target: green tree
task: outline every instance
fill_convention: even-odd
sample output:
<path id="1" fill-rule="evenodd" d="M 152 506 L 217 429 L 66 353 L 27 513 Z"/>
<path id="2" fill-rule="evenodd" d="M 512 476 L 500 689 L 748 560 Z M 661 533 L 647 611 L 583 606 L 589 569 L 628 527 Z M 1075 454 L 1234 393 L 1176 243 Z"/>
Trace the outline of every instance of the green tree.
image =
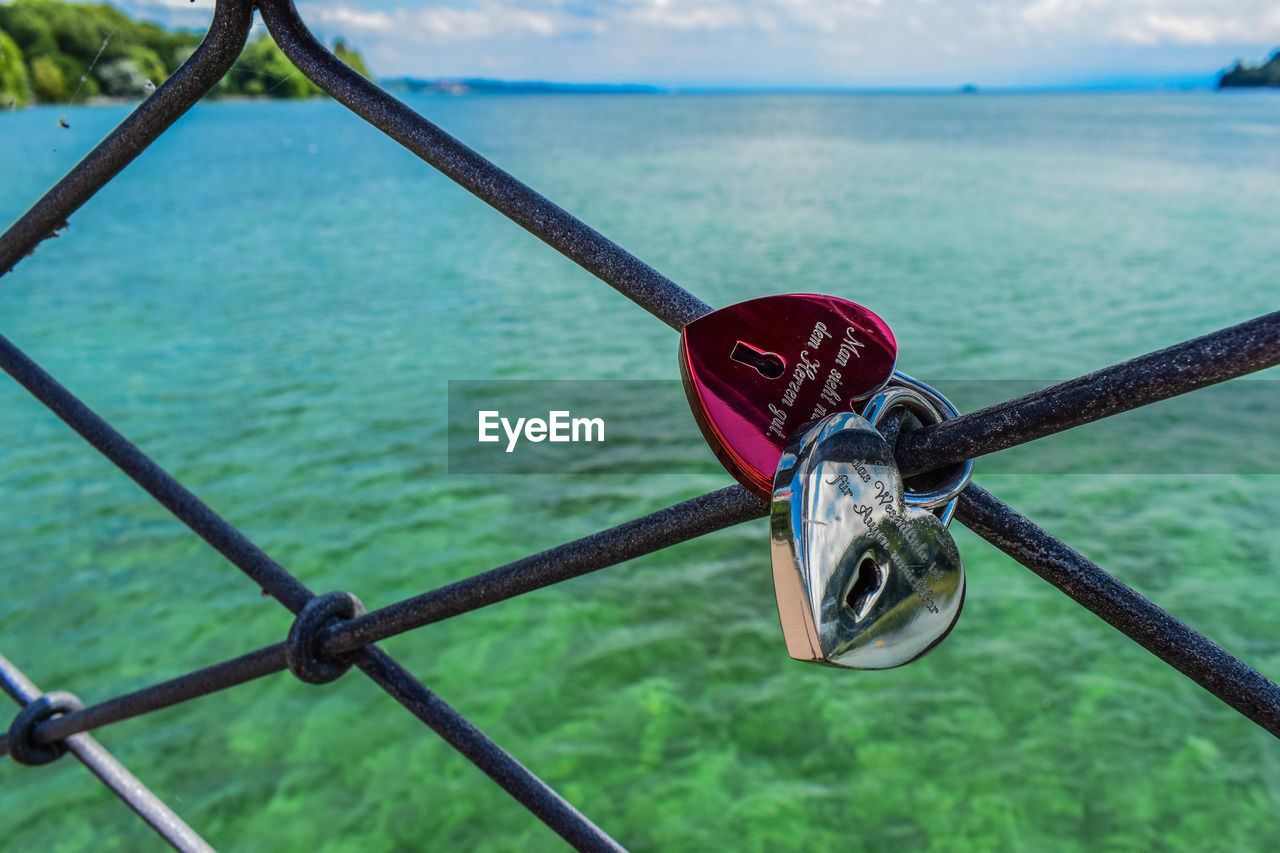
<path id="1" fill-rule="evenodd" d="M 66 4 L 50 0 L 15 0 L 9 4 L 0 6 L 0 25 L 11 28 L 15 39 L 31 63 L 38 57 L 48 59 L 58 70 L 57 76 L 45 65 L 38 98 L 66 100 L 74 96 L 89 97 L 102 91 L 114 95 L 140 95 L 146 92 L 145 81 L 160 84 L 178 63 L 182 49 L 199 41 L 197 33 L 170 33 L 153 24 L 135 23 L 113 7 Z"/>
<path id="2" fill-rule="evenodd" d="M 7 32 L 15 46 L 13 54 L 23 57 L 26 83 L 11 96 L 15 104 L 26 100 L 28 91 L 41 101 L 62 102 L 86 98 L 100 93 L 124 97 L 140 97 L 163 82 L 194 50 L 203 36 L 191 31 L 168 31 L 156 24 L 135 22 L 111 6 L 63 3 L 58 0 L 0 0 L 0 30 Z M 268 95 L 283 98 L 311 97 L 321 91 L 298 72 L 265 33 L 248 45 L 231 73 L 216 90 L 216 94 Z M 338 56 L 368 77 L 368 72 L 360 56 L 340 39 L 334 46 Z M 2 82 L 0 93 L 19 85 Z M 4 71 L 10 77 L 18 71 Z"/>
<path id="3" fill-rule="evenodd" d="M 89 13 L 83 13 L 61 4 L 48 3 L 40 5 L 44 15 L 48 16 L 53 28 L 58 47 L 63 53 L 74 58 L 92 60 L 98 52 L 107 34 L 100 31 L 95 16 Z"/>
<path id="4" fill-rule="evenodd" d="M 11 4 L 0 4 L 0 27 L 8 32 L 26 55 L 29 61 L 37 56 L 47 56 L 60 52 L 50 22 L 28 4 L 21 2 L 15 2 Z"/>
<path id="5" fill-rule="evenodd" d="M 185 61 L 203 39 L 201 34 L 189 31 L 180 31 L 170 32 L 153 23 L 135 23 L 135 32 L 139 45 L 152 51 L 163 62 L 166 72 L 165 77 Z M 162 80 L 152 79 L 158 85 Z"/>
<path id="6" fill-rule="evenodd" d="M 351 67 L 365 77 L 372 80 L 372 76 L 359 53 L 349 47 L 341 37 L 334 41 L 333 52 L 336 57 Z"/>
<path id="7" fill-rule="evenodd" d="M 38 56 L 30 62 L 31 86 L 37 99 L 50 102 L 63 102 L 69 99 L 71 92 L 63 75 L 57 63 L 46 56 Z"/>
<path id="8" fill-rule="evenodd" d="M 86 7 L 60 3 L 53 0 L 16 0 L 12 4 L 0 5 L 0 26 L 9 31 L 28 59 L 33 89 L 38 99 L 44 101 L 67 101 L 78 92 L 83 98 L 97 94 L 101 88 L 91 72 L 93 63 L 110 31 L 100 22 L 101 10 L 110 7 Z M 36 65 L 39 60 L 45 60 L 37 73 Z"/>
<path id="9" fill-rule="evenodd" d="M 24 106 L 30 96 L 30 82 L 28 70 L 23 53 L 14 39 L 4 30 L 0 28 L 0 110 L 8 108 L 10 104 L 17 106 Z"/>
<path id="10" fill-rule="evenodd" d="M 139 44 L 130 46 L 124 58 L 132 62 L 145 79 L 149 80 L 154 85 L 158 85 L 168 78 L 169 70 L 160 55 L 153 49 L 144 45 Z"/>
<path id="11" fill-rule="evenodd" d="M 127 56 L 100 62 L 96 68 L 95 75 L 100 84 L 102 92 L 110 96 L 125 97 L 144 97 L 154 86 L 154 81 L 140 68 L 139 63 Z"/>
<path id="12" fill-rule="evenodd" d="M 1242 61 L 1229 71 L 1225 72 L 1219 80 L 1219 88 L 1248 87 L 1280 87 L 1280 50 L 1277 50 L 1266 63 L 1260 66 L 1248 65 Z"/>
<path id="13" fill-rule="evenodd" d="M 302 98 L 321 94 L 321 90 L 300 73 L 265 32 L 247 46 L 225 79 L 221 92 L 226 94 L 265 95 L 278 98 Z"/>

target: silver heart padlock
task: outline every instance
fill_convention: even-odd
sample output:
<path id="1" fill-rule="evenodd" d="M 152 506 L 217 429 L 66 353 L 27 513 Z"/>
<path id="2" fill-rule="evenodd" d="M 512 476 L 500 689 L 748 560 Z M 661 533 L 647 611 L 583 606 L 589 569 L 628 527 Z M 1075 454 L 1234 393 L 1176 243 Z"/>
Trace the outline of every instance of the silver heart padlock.
<path id="1" fill-rule="evenodd" d="M 849 412 L 830 416 L 792 438 L 775 474 L 771 511 L 771 549 L 776 596 L 787 649 L 792 658 L 857 669 L 887 669 L 908 663 L 926 654 L 950 632 L 962 608 L 965 591 L 964 564 L 946 527 L 954 508 L 954 497 L 967 483 L 972 463 L 963 464 L 945 483 L 924 493 L 906 492 L 891 449 L 875 427 L 892 408 L 904 405 L 926 424 L 955 415 L 954 408 L 929 387 L 904 376 L 869 401 L 862 416 Z"/>

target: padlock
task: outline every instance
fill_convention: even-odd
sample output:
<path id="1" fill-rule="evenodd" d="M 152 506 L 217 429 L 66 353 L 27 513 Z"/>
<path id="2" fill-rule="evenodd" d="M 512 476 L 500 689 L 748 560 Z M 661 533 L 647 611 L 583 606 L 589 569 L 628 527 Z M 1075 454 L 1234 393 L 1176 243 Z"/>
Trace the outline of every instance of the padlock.
<path id="1" fill-rule="evenodd" d="M 794 658 L 859 669 L 885 669 L 911 662 L 934 648 L 952 629 L 961 611 L 966 587 L 963 562 L 943 519 L 932 510 L 937 509 L 948 517 L 955 497 L 967 482 L 972 465 L 965 466 L 929 492 L 906 493 L 891 449 L 875 426 L 894 406 L 907 406 L 926 424 L 944 417 L 924 391 L 898 385 L 877 393 L 864 408 L 871 420 L 852 412 L 831 415 L 791 438 L 775 474 L 771 509 L 771 546 L 776 597 L 788 653 Z"/>
<path id="2" fill-rule="evenodd" d="M 770 495 L 773 474 L 790 437 L 804 425 L 833 413 L 848 410 L 886 385 L 893 374 L 898 346 L 887 324 L 867 308 L 836 297 L 808 294 L 785 294 L 754 299 L 711 312 L 689 323 L 681 332 L 680 365 L 687 398 L 700 429 L 719 460 L 738 481 L 764 498 Z"/>

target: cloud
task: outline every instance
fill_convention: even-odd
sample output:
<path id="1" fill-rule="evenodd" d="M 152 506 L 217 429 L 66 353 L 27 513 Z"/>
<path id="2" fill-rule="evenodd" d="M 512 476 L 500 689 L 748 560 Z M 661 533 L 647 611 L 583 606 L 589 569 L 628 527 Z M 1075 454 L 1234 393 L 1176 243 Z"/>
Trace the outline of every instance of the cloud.
<path id="1" fill-rule="evenodd" d="M 637 3 L 620 21 L 646 26 L 653 26 L 676 30 L 699 30 L 714 31 L 747 26 L 754 26 L 769 30 L 776 28 L 771 16 L 749 8 L 751 4 L 738 4 L 731 2 L 664 2 L 660 0 L 646 3 Z"/>
<path id="2" fill-rule="evenodd" d="M 1235 0 L 1229 4 L 1207 0 L 1033 0 L 1025 2 L 983 4 L 982 11 L 992 22 L 1024 35 L 1065 38 L 1102 43 L 1125 43 L 1144 46 L 1241 44 L 1280 40 L 1280 3 L 1275 0 Z"/>
<path id="3" fill-rule="evenodd" d="M 1185 80 L 1200 74 L 1203 81 L 1239 56 L 1259 60 L 1280 42 L 1280 0 L 853 0 L 397 0 L 297 0 L 303 18 L 325 42 L 344 35 L 372 61 L 375 72 L 387 76 L 497 76 L 522 79 L 754 85 L 950 86 L 968 82 L 996 85 L 1044 85 L 1059 81 L 1175 72 Z M 208 21 L 214 0 L 113 0 L 128 12 L 172 25 L 199 26 Z"/>
<path id="4" fill-rule="evenodd" d="M 1218 19 L 1207 16 L 1168 15 L 1151 13 L 1137 18 L 1118 22 L 1113 31 L 1116 36 L 1135 44 L 1154 45 L 1166 41 L 1182 44 L 1201 44 L 1206 45 L 1239 41 L 1247 37 L 1247 30 L 1236 21 Z"/>
<path id="5" fill-rule="evenodd" d="M 866 19 L 882 6 L 882 0 L 743 0 L 635 0 L 619 17 L 619 23 L 688 31 L 717 31 L 733 29 L 773 32 L 789 29 L 834 32 L 851 21 Z"/>
<path id="6" fill-rule="evenodd" d="M 395 31 L 396 19 L 391 15 L 379 10 L 368 10 L 353 6 L 341 4 L 331 4 L 313 8 L 309 10 L 315 19 L 325 24 L 354 32 L 386 34 Z"/>
<path id="7" fill-rule="evenodd" d="M 562 33 L 571 28 L 571 21 L 567 16 L 550 11 L 518 7 L 510 3 L 488 2 L 463 7 L 447 5 L 431 5 L 424 8 L 398 7 L 390 11 L 372 10 L 348 3 L 303 3 L 300 10 L 307 22 L 329 28 L 335 28 L 349 34 L 397 35 L 401 38 L 426 42 L 488 39 L 499 35 L 526 34 L 548 38 Z"/>
<path id="8" fill-rule="evenodd" d="M 551 0 L 490 0 L 462 4 L 436 3 L 418 7 L 400 6 L 389 11 L 375 10 L 354 2 L 304 2 L 300 8 L 306 20 L 348 28 L 351 32 L 394 33 L 427 41 L 442 39 L 483 39 L 502 33 L 525 33 L 545 37 L 574 33 L 619 33 L 640 28 L 688 32 L 711 32 L 738 30 L 768 33 L 786 30 L 835 32 L 852 22 L 870 18 L 883 6 L 883 0 L 607 0 L 593 4 Z"/>
<path id="9" fill-rule="evenodd" d="M 375 0 L 301 3 L 306 19 L 354 33 L 371 33 L 427 42 L 489 39 L 506 34 L 538 37 L 623 35 L 636 31 L 715 34 L 722 33 L 859 35 L 870 28 L 919 33 L 930 29 L 930 23 L 945 18 L 949 23 L 948 40 L 962 45 L 966 36 L 1003 34 L 1029 41 L 1049 39 L 1099 43 L 1204 45 L 1249 43 L 1280 39 L 1280 0 L 1235 0 L 1229 5 L 1213 0 L 920 0 L 887 4 L 882 0 L 577 0 L 461 0 L 384 7 Z M 167 4 L 184 0 L 133 0 L 137 2 Z"/>

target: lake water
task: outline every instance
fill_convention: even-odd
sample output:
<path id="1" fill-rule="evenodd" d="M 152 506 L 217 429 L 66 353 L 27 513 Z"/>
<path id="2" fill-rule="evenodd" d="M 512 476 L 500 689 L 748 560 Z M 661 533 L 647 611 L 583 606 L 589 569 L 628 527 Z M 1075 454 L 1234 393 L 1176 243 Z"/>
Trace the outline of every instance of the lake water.
<path id="1" fill-rule="evenodd" d="M 449 475 L 445 462 L 449 379 L 676 379 L 676 334 L 330 102 L 201 104 L 0 284 L 0 329 L 314 590 L 351 589 L 373 608 L 728 484 L 719 470 L 578 477 Z M 1280 750 L 1275 740 L 957 524 L 970 581 L 966 610 L 951 638 L 917 665 L 878 674 L 832 670 L 789 661 L 777 623 L 764 521 L 757 521 L 396 638 L 385 644 L 408 668 L 613 835 L 635 850 L 1263 850 L 1280 846 Z M 415 107 L 715 306 L 779 291 L 826 291 L 873 307 L 897 332 L 902 369 L 930 381 L 1063 379 L 1276 309 L 1280 298 L 1280 99 L 1257 93 L 1012 95 L 420 96 Z M 560 839 L 359 674 L 317 689 L 283 674 L 100 731 L 99 738 L 216 847 L 237 850 L 560 850 Z M 0 381 L 0 649 L 42 686 L 96 701 L 284 639 L 289 616 L 16 386 Z M 1280 676 L 1275 579 L 1280 566 L 1280 477 L 1201 465 L 1203 472 L 1107 474 L 1100 441 L 1050 438 L 1081 461 L 1056 474 L 1016 474 L 978 462 L 975 480 L 1270 677 Z M 38 770 L 0 762 L 0 838 L 12 849 L 131 850 L 157 846 L 148 829 L 70 759 Z M 130 109 L 41 108 L 0 116 L 0 220 L 10 222 Z M 676 428 L 701 441 L 688 415 Z"/>

